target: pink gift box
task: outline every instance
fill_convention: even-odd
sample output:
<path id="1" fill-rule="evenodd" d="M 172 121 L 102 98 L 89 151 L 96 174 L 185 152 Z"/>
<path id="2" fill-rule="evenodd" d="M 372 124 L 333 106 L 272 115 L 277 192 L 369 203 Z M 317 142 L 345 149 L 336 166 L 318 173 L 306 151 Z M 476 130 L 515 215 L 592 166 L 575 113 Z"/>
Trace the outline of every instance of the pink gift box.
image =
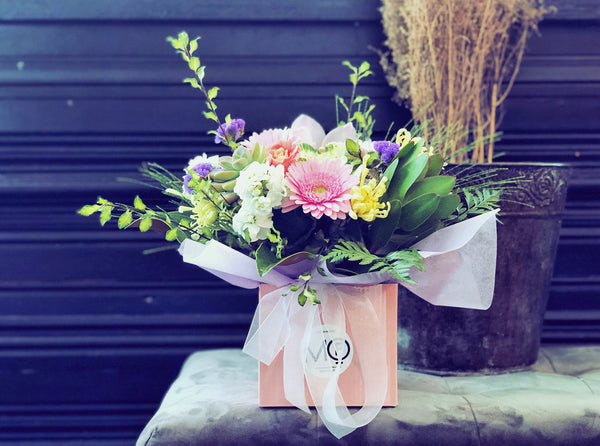
<path id="1" fill-rule="evenodd" d="M 372 349 L 386 349 L 387 387 L 387 392 L 383 405 L 389 407 L 397 406 L 397 284 L 384 284 L 375 286 L 360 286 L 365 291 L 359 298 L 369 299 L 379 320 L 385 323 L 372 327 L 373 333 L 377 330 L 384 330 L 385 341 L 384 345 L 380 345 L 373 339 Z M 350 361 L 344 364 L 338 383 L 340 391 L 347 406 L 352 407 L 362 407 L 364 400 L 364 390 L 362 374 L 357 358 L 350 355 L 349 350 L 353 344 L 351 326 L 346 318 L 347 333 L 350 343 L 346 344 L 344 333 L 335 334 L 339 347 L 339 353 L 334 349 L 334 355 L 350 357 Z M 288 407 L 293 405 L 284 397 L 283 370 L 283 349 L 277 355 L 269 366 L 259 361 L 259 407 Z M 259 288 L 259 298 L 278 288 L 272 285 L 262 284 Z M 313 358 L 326 355 L 328 351 L 324 348 L 319 348 L 311 352 Z M 310 406 L 314 405 L 305 381 L 305 388 L 306 400 Z M 376 287 L 381 287 L 382 293 L 375 292 Z"/>

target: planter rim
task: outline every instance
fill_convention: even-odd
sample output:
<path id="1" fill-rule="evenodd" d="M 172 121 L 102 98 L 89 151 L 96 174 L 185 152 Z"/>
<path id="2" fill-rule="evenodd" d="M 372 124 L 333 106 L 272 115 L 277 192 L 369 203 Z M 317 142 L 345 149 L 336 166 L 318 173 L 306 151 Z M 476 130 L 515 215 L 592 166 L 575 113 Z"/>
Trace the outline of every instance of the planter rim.
<path id="1" fill-rule="evenodd" d="M 513 162 L 507 161 L 505 162 L 481 163 L 448 163 L 448 165 L 453 166 L 474 166 L 507 167 L 511 166 L 524 167 L 530 166 L 537 167 L 549 167 L 568 168 L 572 167 L 571 163 L 542 162 Z"/>

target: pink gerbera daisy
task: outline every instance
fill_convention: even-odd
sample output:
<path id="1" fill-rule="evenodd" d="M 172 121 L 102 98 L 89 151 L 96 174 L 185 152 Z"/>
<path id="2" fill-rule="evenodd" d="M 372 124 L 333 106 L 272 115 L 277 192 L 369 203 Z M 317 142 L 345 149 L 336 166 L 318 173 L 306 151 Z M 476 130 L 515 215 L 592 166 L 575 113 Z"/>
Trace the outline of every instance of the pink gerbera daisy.
<path id="1" fill-rule="evenodd" d="M 282 204 L 282 212 L 288 212 L 301 205 L 304 213 L 309 213 L 318 220 L 323 214 L 333 219 L 344 219 L 351 209 L 350 200 L 350 189 L 358 184 L 359 178 L 351 173 L 352 169 L 350 165 L 345 164 L 343 159 L 335 158 L 312 158 L 305 161 L 296 163 L 290 166 L 287 176 L 287 185 L 291 192 Z"/>
<path id="2" fill-rule="evenodd" d="M 269 164 L 274 166 L 283 165 L 286 172 L 289 167 L 295 160 L 299 152 L 300 146 L 294 134 L 288 129 L 272 129 L 263 131 L 259 134 L 255 133 L 247 140 L 240 143 L 250 151 L 257 143 L 265 148 Z"/>

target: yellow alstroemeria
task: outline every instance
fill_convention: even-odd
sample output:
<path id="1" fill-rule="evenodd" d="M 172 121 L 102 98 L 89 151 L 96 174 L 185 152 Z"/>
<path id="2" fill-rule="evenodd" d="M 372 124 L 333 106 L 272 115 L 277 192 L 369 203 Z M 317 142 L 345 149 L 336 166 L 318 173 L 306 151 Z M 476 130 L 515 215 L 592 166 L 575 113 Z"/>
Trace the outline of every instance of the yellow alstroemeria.
<path id="1" fill-rule="evenodd" d="M 352 188 L 350 192 L 351 196 L 350 200 L 351 204 L 351 210 L 349 214 L 351 218 L 356 219 L 360 218 L 368 222 L 372 221 L 376 218 L 387 218 L 390 208 L 390 202 L 382 203 L 378 201 L 386 191 L 386 184 L 387 178 L 383 177 L 379 183 L 372 178 L 365 182 L 368 171 L 366 165 L 367 159 L 365 158 L 363 162 L 359 185 Z"/>

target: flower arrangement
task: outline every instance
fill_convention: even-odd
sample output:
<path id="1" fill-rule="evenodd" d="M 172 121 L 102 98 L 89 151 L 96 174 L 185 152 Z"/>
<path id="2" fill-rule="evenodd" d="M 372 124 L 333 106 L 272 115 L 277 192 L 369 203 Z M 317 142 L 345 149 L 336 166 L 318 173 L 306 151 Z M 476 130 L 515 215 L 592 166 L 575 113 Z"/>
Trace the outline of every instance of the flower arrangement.
<path id="1" fill-rule="evenodd" d="M 288 128 L 269 129 L 246 136 L 245 120 L 227 115 L 222 121 L 217 113 L 218 88 L 204 85 L 205 67 L 195 55 L 199 38 L 190 40 L 186 32 L 167 39 L 187 63 L 194 76 L 184 80 L 206 98 L 204 116 L 214 123 L 214 142 L 228 147 L 232 153 L 223 156 L 202 154 L 191 159 L 181 174 L 175 174 L 155 163 L 144 163 L 140 171 L 170 198 L 171 209 L 150 208 L 136 195 L 132 206 L 99 198 L 95 204 L 85 205 L 78 212 L 85 216 L 98 213 L 102 226 L 115 217 L 119 228 L 137 227 L 143 232 L 157 226 L 168 241 L 177 241 L 184 261 L 201 267 L 235 285 L 251 288 L 260 286 L 260 300 L 243 351 L 261 361 L 259 395 L 275 394 L 275 403 L 260 400 L 266 406 L 289 403 L 308 412 L 305 384 L 325 426 L 338 438 L 373 420 L 383 405 L 396 405 L 396 283 L 400 283 L 433 304 L 484 309 L 489 307 L 493 293 L 495 266 L 495 209 L 506 182 L 494 180 L 493 171 L 454 177 L 441 156 L 413 129 L 401 129 L 382 140 L 372 140 L 374 106 L 367 97 L 356 95 L 359 82 L 373 73 L 366 61 L 357 66 L 343 62 L 350 70 L 351 98 L 335 97 L 338 126 L 326 133 L 320 124 L 305 114 L 297 117 Z M 338 378 L 352 360 L 354 369 L 340 389 Z M 347 403 L 364 405 L 355 415 L 348 412 Z M 315 365 L 325 345 L 330 359 Z M 364 388 L 358 399 L 345 391 Z"/>
<path id="2" fill-rule="evenodd" d="M 356 95 L 358 82 L 372 74 L 369 64 L 364 62 L 357 67 L 346 61 L 353 90 L 348 101 L 336 96 L 336 116 L 345 111 L 345 120 L 338 119 L 338 126 L 327 133 L 314 119 L 302 114 L 287 128 L 270 129 L 246 136 L 244 119 L 227 116 L 222 121 L 217 114 L 218 87 L 207 88 L 204 82 L 206 68 L 194 54 L 198 47 L 198 38 L 190 40 L 186 32 L 167 39 L 189 66 L 194 76 L 183 80 L 204 95 L 207 109 L 203 115 L 215 124 L 214 142 L 231 148 L 231 155 L 222 156 L 202 154 L 190 160 L 182 175 L 173 174 L 155 163 L 144 164 L 140 170 L 144 176 L 159 183 L 163 193 L 171 198 L 174 210 L 150 209 L 137 195 L 132 206 L 99 198 L 95 204 L 83 206 L 78 212 L 86 216 L 99 213 L 102 226 L 115 216 L 120 229 L 136 226 L 143 232 L 161 223 L 167 240 L 182 243 L 188 239 L 200 243 L 215 240 L 255 259 L 258 273 L 263 276 L 277 266 L 306 261 L 310 268 L 299 275 L 306 281 L 298 296 L 299 305 L 320 303 L 317 294 L 307 281 L 312 275 L 321 272 L 319 265 L 325 264 L 331 273 L 354 274 L 369 272 L 385 273 L 395 280 L 414 284 L 410 271 L 423 270 L 423 257 L 413 245 L 437 230 L 493 209 L 498 201 L 499 191 L 485 186 L 491 182 L 482 181 L 476 186 L 466 179 L 459 180 L 445 171 L 443 158 L 419 136 L 402 128 L 390 139 L 374 141 L 370 140 L 374 122 L 368 97 Z"/>

